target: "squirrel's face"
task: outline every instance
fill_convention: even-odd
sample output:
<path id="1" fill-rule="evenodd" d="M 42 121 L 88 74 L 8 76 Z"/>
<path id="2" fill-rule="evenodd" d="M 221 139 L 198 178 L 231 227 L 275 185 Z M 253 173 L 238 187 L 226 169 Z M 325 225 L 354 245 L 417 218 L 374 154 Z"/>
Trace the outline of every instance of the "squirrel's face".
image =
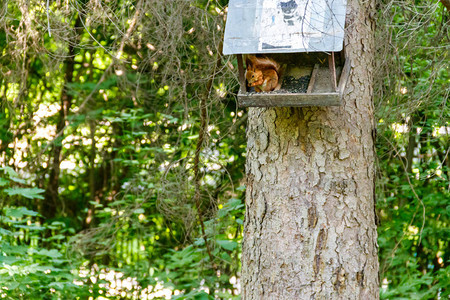
<path id="1" fill-rule="evenodd" d="M 260 70 L 248 68 L 246 74 L 246 78 L 248 83 L 251 85 L 251 84 L 261 80 L 262 76 L 262 71 Z"/>

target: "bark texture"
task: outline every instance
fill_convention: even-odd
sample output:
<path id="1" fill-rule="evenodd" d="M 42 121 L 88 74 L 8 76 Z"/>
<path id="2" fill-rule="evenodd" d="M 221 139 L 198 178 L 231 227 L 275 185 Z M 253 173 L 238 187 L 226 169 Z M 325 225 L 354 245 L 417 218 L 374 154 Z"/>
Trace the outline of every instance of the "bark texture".
<path id="1" fill-rule="evenodd" d="M 378 267 L 374 202 L 374 123 L 372 94 L 373 38 L 373 1 L 360 2 L 355 0 L 349 0 L 347 11 L 346 55 L 353 63 L 342 106 L 322 108 L 249 108 L 248 133 L 246 214 L 242 262 L 242 299 L 378 299 Z"/>

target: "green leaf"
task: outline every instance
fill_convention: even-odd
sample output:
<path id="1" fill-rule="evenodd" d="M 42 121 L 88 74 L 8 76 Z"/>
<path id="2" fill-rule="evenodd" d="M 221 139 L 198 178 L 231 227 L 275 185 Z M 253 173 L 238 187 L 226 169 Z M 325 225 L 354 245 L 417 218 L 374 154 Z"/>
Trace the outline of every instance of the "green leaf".
<path id="1" fill-rule="evenodd" d="M 59 250 L 53 249 L 49 250 L 43 249 L 36 253 L 39 255 L 45 256 L 53 258 L 58 258 L 62 256 L 62 254 L 57 251 Z"/>
<path id="2" fill-rule="evenodd" d="M 8 184 L 9 184 L 9 180 L 2 178 L 0 178 L 0 186 L 4 186 Z"/>
<path id="3" fill-rule="evenodd" d="M 202 290 L 199 294 L 195 295 L 194 299 L 199 300 L 206 300 L 213 299 L 210 295 L 203 291 Z"/>
<path id="4" fill-rule="evenodd" d="M 17 218 L 21 218 L 25 215 L 30 216 L 37 216 L 38 214 L 39 213 L 28 209 L 24 207 L 20 207 L 18 208 L 6 208 L 5 215 L 11 217 Z"/>
<path id="5" fill-rule="evenodd" d="M 26 246 L 17 246 L 11 245 L 7 243 L 3 243 L 5 244 L 2 244 L 1 249 L 7 255 L 17 255 L 22 256 L 26 254 L 28 250 L 28 247 Z"/>
<path id="6" fill-rule="evenodd" d="M 4 191 L 10 196 L 19 195 L 29 199 L 44 199 L 44 197 L 40 195 L 39 194 L 44 192 L 45 190 L 37 188 L 19 188 L 15 187 L 13 188 L 5 189 Z"/>
<path id="7" fill-rule="evenodd" d="M 66 238 L 67 237 L 61 234 L 56 234 L 58 235 L 55 235 L 49 238 L 49 240 L 61 240 Z"/>
<path id="8" fill-rule="evenodd" d="M 18 183 L 22 184 L 26 184 L 26 181 L 17 177 L 10 177 L 11 180 Z"/>
<path id="9" fill-rule="evenodd" d="M 203 237 L 199 238 L 196 238 L 193 244 L 196 246 L 203 246 L 205 243 L 205 241 Z"/>
<path id="10" fill-rule="evenodd" d="M 0 256 L 0 262 L 8 265 L 11 265 L 17 262 L 23 260 L 20 258 L 18 258 L 14 256 Z"/>
<path id="11" fill-rule="evenodd" d="M 66 224 L 62 222 L 58 221 L 54 221 L 50 224 L 53 226 L 60 226 L 65 227 Z"/>
<path id="12" fill-rule="evenodd" d="M 49 284 L 49 287 L 52 287 L 59 290 L 63 290 L 65 286 L 63 282 L 53 282 Z"/>
<path id="13" fill-rule="evenodd" d="M 231 263 L 231 259 L 230 255 L 226 252 L 222 252 L 221 257 L 221 258 L 229 263 Z"/>
<path id="14" fill-rule="evenodd" d="M 132 212 L 135 214 L 144 214 L 145 212 L 146 211 L 142 208 L 139 208 L 135 210 Z"/>
<path id="15" fill-rule="evenodd" d="M 14 228 L 18 228 L 30 230 L 43 230 L 46 228 L 41 226 L 25 225 L 13 225 Z"/>
<path id="16" fill-rule="evenodd" d="M 6 284 L 6 286 L 9 290 L 13 290 L 19 287 L 20 283 L 18 282 L 10 282 Z"/>
<path id="17" fill-rule="evenodd" d="M 228 240 L 216 240 L 217 244 L 218 244 L 223 248 L 230 251 L 234 250 L 237 246 L 238 245 L 237 242 Z"/>
<path id="18" fill-rule="evenodd" d="M 15 235 L 13 233 L 13 232 L 10 231 L 2 228 L 0 228 L 0 235 L 11 236 Z"/>
<path id="19" fill-rule="evenodd" d="M 11 167 L 5 166 L 7 167 L 0 168 L 3 169 L 5 174 L 8 174 L 9 177 L 17 177 L 18 175 Z"/>

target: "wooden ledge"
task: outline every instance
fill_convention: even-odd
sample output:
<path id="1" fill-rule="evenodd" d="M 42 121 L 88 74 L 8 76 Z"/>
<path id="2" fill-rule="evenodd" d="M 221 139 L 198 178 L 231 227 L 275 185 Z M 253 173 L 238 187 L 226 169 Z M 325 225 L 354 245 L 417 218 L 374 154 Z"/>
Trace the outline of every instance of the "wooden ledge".
<path id="1" fill-rule="evenodd" d="M 341 96 L 339 92 L 323 93 L 314 93 L 310 94 L 304 93 L 279 93 L 275 92 L 269 93 L 243 93 L 239 92 L 238 97 L 238 101 L 239 107 L 294 107 L 317 106 L 339 106 L 341 103 Z"/>

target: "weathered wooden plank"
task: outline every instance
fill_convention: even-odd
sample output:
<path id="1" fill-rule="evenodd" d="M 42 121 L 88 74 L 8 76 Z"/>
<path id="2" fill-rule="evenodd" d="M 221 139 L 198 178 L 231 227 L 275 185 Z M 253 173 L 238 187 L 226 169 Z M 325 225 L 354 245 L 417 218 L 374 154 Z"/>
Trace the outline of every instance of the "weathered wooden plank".
<path id="1" fill-rule="evenodd" d="M 336 92 L 330 93 L 314 93 L 310 94 L 304 93 L 265 93 L 245 94 L 241 91 L 238 95 L 238 103 L 240 107 L 292 107 L 315 106 L 339 106 L 341 103 L 341 98 L 340 94 Z"/>
<path id="2" fill-rule="evenodd" d="M 331 55 L 328 56 L 329 68 L 331 76 L 331 80 L 332 86 L 334 91 L 336 91 L 337 85 L 336 78 L 336 74 L 335 61 L 334 52 L 331 52 Z"/>
<path id="3" fill-rule="evenodd" d="M 245 73 L 243 65 L 243 59 L 242 54 L 237 54 L 238 71 L 239 73 L 239 80 L 241 87 L 245 89 L 246 92 L 245 74 Z"/>
<path id="4" fill-rule="evenodd" d="M 349 77 L 351 68 L 351 64 L 350 60 L 347 59 L 344 65 L 340 78 L 339 82 L 338 91 L 341 96 L 342 97 Z"/>
<path id="5" fill-rule="evenodd" d="M 332 84 L 331 74 L 329 69 L 328 66 L 326 68 L 320 67 L 317 72 L 316 78 L 312 92 L 312 94 L 319 93 L 326 93 L 335 92 L 337 91 L 333 89 Z"/>
<path id="6" fill-rule="evenodd" d="M 319 64 L 315 64 L 311 75 L 309 84 L 307 89 L 307 93 L 309 94 L 311 93 L 314 86 L 317 74 L 319 68 Z"/>

